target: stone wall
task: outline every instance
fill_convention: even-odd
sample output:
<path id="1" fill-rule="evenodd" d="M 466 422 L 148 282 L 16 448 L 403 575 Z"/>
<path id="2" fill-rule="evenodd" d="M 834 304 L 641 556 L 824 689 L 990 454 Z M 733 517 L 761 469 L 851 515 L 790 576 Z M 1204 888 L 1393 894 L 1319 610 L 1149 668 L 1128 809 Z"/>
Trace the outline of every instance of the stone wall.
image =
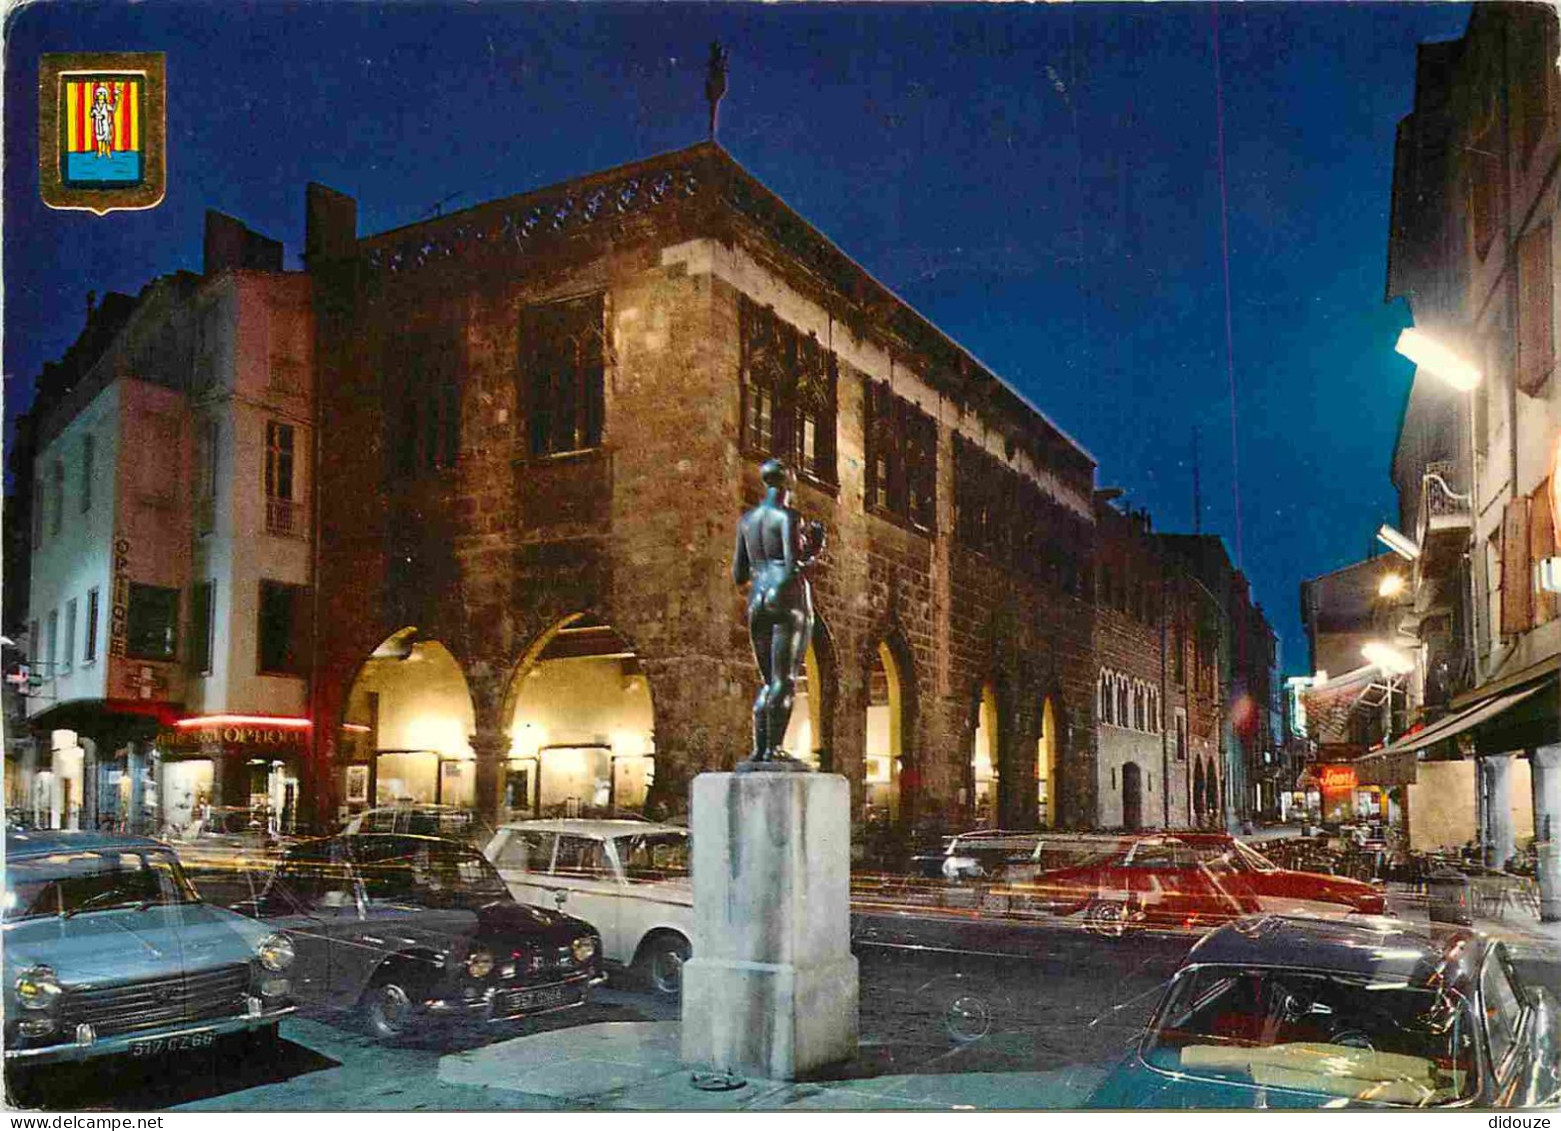
<path id="1" fill-rule="evenodd" d="M 492 804 L 517 684 L 553 628 L 582 613 L 611 625 L 639 658 L 655 705 L 656 771 L 648 811 L 682 813 L 693 774 L 728 767 L 748 752 L 750 707 L 757 680 L 730 563 L 735 518 L 762 494 L 755 453 L 741 450 L 738 309 L 741 294 L 773 306 L 790 325 L 820 335 L 841 359 L 837 388 L 838 485 L 800 484 L 793 504 L 829 527 L 830 550 L 815 572 L 824 764 L 852 781 L 852 814 L 862 814 L 863 758 L 870 675 L 886 642 L 900 667 L 905 706 L 902 816 L 953 827 L 969 819 L 968 764 L 981 685 L 991 683 L 999 701 L 1000 820 L 1018 826 L 1035 825 L 1035 760 L 1043 700 L 1052 696 L 1059 724 L 1060 823 L 1083 827 L 1095 818 L 1091 609 L 1084 598 L 1002 566 L 956 543 L 952 436 L 956 431 L 1002 450 L 1002 436 L 1031 426 L 931 391 L 930 362 L 862 324 L 850 331 L 828 312 L 842 303 L 772 245 L 693 239 L 698 212 L 667 217 L 599 238 L 577 237 L 525 258 L 496 257 L 480 272 L 453 257 L 390 273 L 369 258 L 316 261 L 320 411 L 330 423 L 321 451 L 321 594 L 329 619 L 315 670 L 324 811 L 335 805 L 335 733 L 346 688 L 371 651 L 394 632 L 414 624 L 423 639 L 438 639 L 461 665 L 473 698 L 479 806 Z M 608 353 L 602 444 L 588 452 L 533 458 L 517 388 L 519 314 L 524 305 L 594 293 L 603 294 Z M 868 377 L 894 387 L 939 422 L 936 536 L 864 508 L 863 384 Z M 453 468 L 395 476 L 384 443 L 409 340 L 442 354 L 459 387 L 460 449 Z M 1076 470 L 1052 472 L 1009 444 L 1008 464 L 1080 512 Z"/>

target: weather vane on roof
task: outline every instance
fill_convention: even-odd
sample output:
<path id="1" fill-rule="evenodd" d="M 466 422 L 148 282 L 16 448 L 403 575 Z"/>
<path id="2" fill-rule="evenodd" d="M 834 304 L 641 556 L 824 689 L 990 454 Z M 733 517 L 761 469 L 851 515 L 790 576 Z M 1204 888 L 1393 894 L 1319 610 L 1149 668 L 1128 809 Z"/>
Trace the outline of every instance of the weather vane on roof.
<path id="1" fill-rule="evenodd" d="M 709 138 L 713 141 L 716 137 L 719 104 L 727 89 L 728 52 L 720 45 L 719 41 L 711 41 L 710 52 L 705 88 L 706 97 L 709 104 Z"/>

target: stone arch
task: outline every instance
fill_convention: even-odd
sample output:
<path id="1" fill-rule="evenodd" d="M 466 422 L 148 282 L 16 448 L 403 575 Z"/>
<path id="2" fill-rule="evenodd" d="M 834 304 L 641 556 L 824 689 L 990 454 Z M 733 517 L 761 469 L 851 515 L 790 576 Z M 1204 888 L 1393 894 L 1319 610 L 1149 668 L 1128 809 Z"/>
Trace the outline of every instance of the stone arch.
<path id="1" fill-rule="evenodd" d="M 1036 823 L 1040 827 L 1049 829 L 1058 825 L 1058 797 L 1060 756 L 1061 752 L 1060 715 L 1057 695 L 1047 693 L 1042 696 L 1039 730 L 1036 741 Z"/>
<path id="2" fill-rule="evenodd" d="M 968 747 L 963 759 L 964 794 L 962 806 L 967 823 L 973 826 L 985 825 L 995 827 L 998 820 L 1003 714 L 1001 710 L 998 684 L 995 678 L 988 677 L 977 681 L 971 689 L 967 731 Z"/>
<path id="3" fill-rule="evenodd" d="M 923 769 L 916 755 L 917 693 L 914 657 L 901 626 L 893 620 L 869 639 L 862 658 L 862 669 L 868 674 L 864 687 L 864 794 L 870 811 L 881 814 L 891 825 L 907 825 L 913 820 Z"/>
<path id="4" fill-rule="evenodd" d="M 496 778 L 494 804 L 501 819 L 535 816 L 609 815 L 641 812 L 655 777 L 656 735 L 655 680 L 642 664 L 640 651 L 616 624 L 587 609 L 554 619 L 528 643 L 504 684 L 493 735 L 487 738 Z"/>
<path id="5" fill-rule="evenodd" d="M 476 800 L 475 756 L 470 740 L 475 731 L 476 705 L 465 667 L 444 640 L 423 634 L 417 626 L 406 626 L 389 634 L 358 666 L 341 701 L 340 730 L 345 783 L 341 794 L 349 810 L 404 801 L 472 807 Z"/>
<path id="6" fill-rule="evenodd" d="M 836 771 L 834 748 L 835 716 L 839 692 L 839 672 L 833 635 L 821 613 L 815 608 L 813 630 L 804 659 L 802 677 L 798 682 L 797 696 L 783 746 L 788 752 L 825 772 Z"/>

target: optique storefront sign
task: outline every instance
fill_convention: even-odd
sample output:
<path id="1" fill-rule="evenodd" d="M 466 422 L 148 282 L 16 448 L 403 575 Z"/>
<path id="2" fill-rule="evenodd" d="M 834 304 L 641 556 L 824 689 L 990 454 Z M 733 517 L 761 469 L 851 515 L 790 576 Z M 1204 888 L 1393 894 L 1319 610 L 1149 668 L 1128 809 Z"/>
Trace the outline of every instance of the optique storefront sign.
<path id="1" fill-rule="evenodd" d="M 114 657 L 126 656 L 129 588 L 129 564 L 130 543 L 128 539 L 119 538 L 114 541 L 113 555 L 109 635 L 109 654 Z"/>
<path id="2" fill-rule="evenodd" d="M 302 746 L 301 735 L 297 729 L 233 724 L 161 730 L 157 738 L 157 746 L 166 751 L 200 750 L 212 746 L 247 747 L 287 747 L 296 749 Z"/>

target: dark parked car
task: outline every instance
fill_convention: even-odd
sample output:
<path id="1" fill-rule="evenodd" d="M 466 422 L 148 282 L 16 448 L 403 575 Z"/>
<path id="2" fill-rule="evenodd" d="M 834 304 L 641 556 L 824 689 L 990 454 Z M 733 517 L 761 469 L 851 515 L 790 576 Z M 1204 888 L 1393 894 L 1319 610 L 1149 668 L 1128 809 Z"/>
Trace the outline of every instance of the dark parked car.
<path id="1" fill-rule="evenodd" d="M 1241 920 L 1212 932 L 1193 948 L 1171 983 L 1138 1046 L 1092 1095 L 1086 1106 L 1112 1108 L 1206 1108 L 1396 1106 L 1542 1106 L 1561 1101 L 1561 1025 L 1550 993 L 1518 978 L 1501 943 L 1467 930 L 1418 931 L 1386 917 L 1342 923 L 1272 916 Z"/>
<path id="2" fill-rule="evenodd" d="M 382 1040 L 398 1039 L 421 1020 L 443 1018 L 500 1021 L 583 1005 L 592 985 L 600 983 L 601 936 L 589 924 L 563 913 L 522 905 L 512 899 L 494 867 L 476 849 L 456 841 L 402 834 L 359 834 L 299 843 L 289 850 L 259 898 L 238 906 L 288 935 L 296 951 L 295 992 L 300 1001 L 358 1011 L 370 1033 Z"/>
<path id="3" fill-rule="evenodd" d="M 1138 925 L 1195 929 L 1257 913 L 1292 914 L 1334 918 L 1385 913 L 1384 890 L 1364 881 L 1279 868 L 1248 845 L 1225 833 L 1161 833 L 1127 838 L 1078 863 L 1026 874 L 1009 869 L 1007 879 L 1036 903 L 1062 916 L 1082 912 L 1085 928 L 1100 936 L 1115 937 Z"/>
<path id="4" fill-rule="evenodd" d="M 200 901 L 172 849 L 150 839 L 94 833 L 7 832 L 3 897 L 5 1060 L 8 1067 L 126 1053 L 135 1057 L 211 1046 L 220 1035 L 253 1031 L 264 1037 L 274 1036 L 278 1019 L 292 1012 L 289 981 L 294 952 L 286 937 L 239 915 Z"/>

